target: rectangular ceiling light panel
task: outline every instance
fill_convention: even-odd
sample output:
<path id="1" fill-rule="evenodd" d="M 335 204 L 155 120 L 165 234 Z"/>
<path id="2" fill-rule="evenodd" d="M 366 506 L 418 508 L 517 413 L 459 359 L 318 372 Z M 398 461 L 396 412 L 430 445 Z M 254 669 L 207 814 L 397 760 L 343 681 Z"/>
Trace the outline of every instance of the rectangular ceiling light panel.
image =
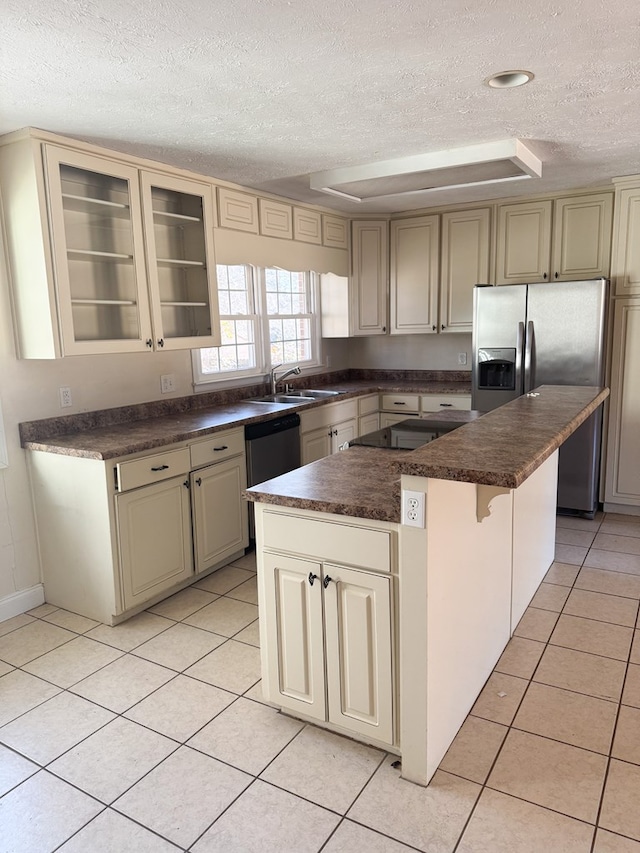
<path id="1" fill-rule="evenodd" d="M 526 179 L 542 175 L 542 163 L 520 140 L 512 139 L 427 154 L 418 155 L 359 166 L 342 168 L 315 173 L 310 176 L 310 188 L 349 199 L 355 202 L 377 200 L 394 196 L 431 192 L 468 186 Z"/>

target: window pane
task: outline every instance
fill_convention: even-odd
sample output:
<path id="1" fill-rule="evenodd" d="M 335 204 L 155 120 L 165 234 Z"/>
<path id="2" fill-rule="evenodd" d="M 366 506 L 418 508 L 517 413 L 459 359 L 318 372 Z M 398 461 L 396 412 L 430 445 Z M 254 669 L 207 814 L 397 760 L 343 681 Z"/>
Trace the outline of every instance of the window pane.
<path id="1" fill-rule="evenodd" d="M 221 324 L 221 347 L 200 350 L 201 370 L 203 374 L 218 373 L 228 371 L 250 370 L 257 367 L 255 341 L 255 333 L 256 319 L 251 316 L 253 308 L 253 279 L 250 267 L 243 265 L 221 265 L 216 266 Z M 247 315 L 247 320 L 237 320 L 228 315 Z"/>
<path id="2" fill-rule="evenodd" d="M 279 309 L 278 314 L 292 314 L 292 301 L 290 295 L 281 293 L 278 299 Z"/>
<path id="3" fill-rule="evenodd" d="M 219 298 L 219 310 L 221 315 L 227 315 L 231 313 L 229 295 L 229 291 L 219 291 L 218 300 Z"/>
<path id="4" fill-rule="evenodd" d="M 270 348 L 271 358 L 271 363 L 272 365 L 284 363 L 284 356 L 283 347 L 281 343 L 272 343 Z"/>
<path id="5" fill-rule="evenodd" d="M 249 314 L 246 291 L 230 291 L 228 300 L 225 305 L 229 306 L 229 310 L 223 311 L 221 302 L 220 312 L 227 314 Z"/>

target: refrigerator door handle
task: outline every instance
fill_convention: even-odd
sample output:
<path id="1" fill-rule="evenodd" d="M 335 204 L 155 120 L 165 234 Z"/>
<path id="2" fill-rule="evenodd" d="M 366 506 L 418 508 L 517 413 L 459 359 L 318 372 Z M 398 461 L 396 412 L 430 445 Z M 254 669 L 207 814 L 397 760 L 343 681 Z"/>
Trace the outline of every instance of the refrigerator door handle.
<path id="1" fill-rule="evenodd" d="M 524 338 L 524 322 L 518 322 L 516 344 L 515 375 L 515 387 L 518 393 L 521 394 L 523 390 L 523 360 Z"/>
<path id="2" fill-rule="evenodd" d="M 530 319 L 527 323 L 527 330 L 525 342 L 524 357 L 524 393 L 530 392 L 533 387 L 533 358 L 534 336 L 534 323 Z"/>

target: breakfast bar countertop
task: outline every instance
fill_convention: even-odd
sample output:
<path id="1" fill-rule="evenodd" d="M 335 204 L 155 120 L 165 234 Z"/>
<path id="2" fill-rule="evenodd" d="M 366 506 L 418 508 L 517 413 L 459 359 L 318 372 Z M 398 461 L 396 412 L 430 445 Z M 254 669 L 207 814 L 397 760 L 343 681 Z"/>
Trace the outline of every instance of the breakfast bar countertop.
<path id="1" fill-rule="evenodd" d="M 413 451 L 353 447 L 292 472 L 253 487 L 245 493 L 250 500 L 298 508 L 400 523 L 400 475 L 404 474 L 516 489 L 553 453 L 608 396 L 608 388 L 580 386 L 541 386 L 530 395 L 525 395 L 464 425 L 452 432 Z"/>

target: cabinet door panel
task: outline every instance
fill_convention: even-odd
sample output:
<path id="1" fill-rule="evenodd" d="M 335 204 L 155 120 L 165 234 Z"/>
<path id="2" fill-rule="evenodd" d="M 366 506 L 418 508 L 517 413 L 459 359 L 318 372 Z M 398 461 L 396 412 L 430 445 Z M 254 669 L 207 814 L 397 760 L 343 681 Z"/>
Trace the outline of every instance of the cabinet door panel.
<path id="1" fill-rule="evenodd" d="M 159 349 L 183 349 L 191 347 L 219 346 L 220 332 L 213 236 L 214 205 L 212 190 L 209 185 L 142 172 L 142 179 L 149 280 L 155 344 Z"/>
<path id="2" fill-rule="evenodd" d="M 194 532 L 196 572 L 201 572 L 240 550 L 248 545 L 247 503 L 241 497 L 242 490 L 246 488 L 246 470 L 244 455 L 191 473 L 191 488 L 194 516 Z"/>
<path id="3" fill-rule="evenodd" d="M 329 720 L 387 743 L 393 743 L 391 650 L 392 646 L 390 584 L 390 578 L 326 564 L 323 569 L 325 578 L 331 577 L 325 591 L 327 681 Z"/>
<path id="4" fill-rule="evenodd" d="M 391 267 L 390 284 L 391 334 L 428 333 L 437 331 L 439 251 L 439 221 L 437 215 L 393 222 L 391 226 Z"/>
<path id="5" fill-rule="evenodd" d="M 302 465 L 306 465 L 323 458 L 331 454 L 331 439 L 329 427 L 323 427 L 301 435 L 301 461 Z"/>
<path id="6" fill-rule="evenodd" d="M 191 526 L 188 490 L 184 484 L 184 478 L 180 477 L 115 496 L 120 556 L 120 566 L 125 610 L 148 600 L 157 594 L 188 578 L 193 572 L 191 540 Z"/>
<path id="7" fill-rule="evenodd" d="M 496 284 L 525 283 L 549 280 L 552 200 L 539 202 L 500 205 L 498 210 L 497 243 Z"/>
<path id="8" fill-rule="evenodd" d="M 138 171 L 133 167 L 47 145 L 44 149 L 47 180 L 49 213 L 54 253 L 63 356 L 94 353 L 144 351 L 151 332 L 144 256 Z"/>
<path id="9" fill-rule="evenodd" d="M 615 295 L 620 296 L 636 294 L 640 294 L 640 188 L 632 188 L 619 191 L 616 195 L 616 223 L 615 227 L 613 260 L 611 273 L 615 283 Z"/>
<path id="10" fill-rule="evenodd" d="M 378 412 L 377 412 L 362 416 L 358 420 L 358 435 L 361 436 L 365 435 L 371 432 L 377 431 L 380 427 L 380 417 Z"/>
<path id="11" fill-rule="evenodd" d="M 473 317 L 473 287 L 479 283 L 489 283 L 489 264 L 490 208 L 480 209 L 443 214 L 442 219 L 442 260 L 439 322 L 441 332 L 471 332 Z"/>
<path id="12" fill-rule="evenodd" d="M 354 319 L 353 335 L 385 334 L 387 324 L 386 317 L 388 262 L 388 222 L 352 222 L 352 299 Z"/>
<path id="13" fill-rule="evenodd" d="M 559 280 L 576 280 L 609 276 L 612 216 L 612 197 L 609 193 L 584 197 L 559 199 L 555 202 L 553 252 L 553 278 Z"/>
<path id="14" fill-rule="evenodd" d="M 611 390 L 605 499 L 611 503 L 640 507 L 640 455 L 638 451 L 638 436 L 640 432 L 640 374 L 637 367 L 640 362 L 640 299 L 625 299 L 616 301 L 614 321 Z"/>
<path id="15" fill-rule="evenodd" d="M 332 430 L 332 453 L 339 451 L 343 444 L 348 443 L 356 437 L 357 423 L 355 419 L 351 419 L 351 420 L 343 422 L 334 426 Z"/>
<path id="16" fill-rule="evenodd" d="M 263 675 L 271 700 L 283 706 L 320 720 L 326 720 L 325 682 L 324 675 L 321 568 L 319 563 L 278 555 L 264 554 L 264 577 L 266 592 L 264 603 L 267 647 L 263 652 Z M 313 585 L 309 583 L 309 574 L 315 576 Z"/>

